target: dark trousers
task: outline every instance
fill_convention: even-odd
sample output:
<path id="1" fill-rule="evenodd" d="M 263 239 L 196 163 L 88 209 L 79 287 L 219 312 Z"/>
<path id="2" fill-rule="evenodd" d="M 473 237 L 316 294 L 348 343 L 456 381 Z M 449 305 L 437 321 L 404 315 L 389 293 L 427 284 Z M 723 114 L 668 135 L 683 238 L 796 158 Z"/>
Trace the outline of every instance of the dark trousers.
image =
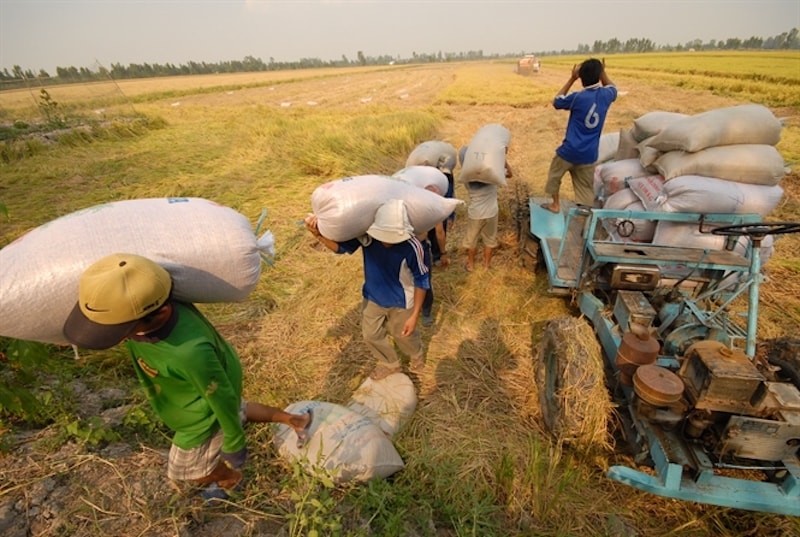
<path id="1" fill-rule="evenodd" d="M 422 312 L 422 316 L 429 316 L 431 315 L 434 296 L 432 282 L 432 269 L 433 263 L 432 250 L 433 244 L 437 243 L 435 236 L 431 241 L 429 233 L 429 238 L 423 241 L 424 253 L 424 262 L 428 268 L 429 272 L 430 289 L 427 290 L 425 297 L 423 301 Z"/>

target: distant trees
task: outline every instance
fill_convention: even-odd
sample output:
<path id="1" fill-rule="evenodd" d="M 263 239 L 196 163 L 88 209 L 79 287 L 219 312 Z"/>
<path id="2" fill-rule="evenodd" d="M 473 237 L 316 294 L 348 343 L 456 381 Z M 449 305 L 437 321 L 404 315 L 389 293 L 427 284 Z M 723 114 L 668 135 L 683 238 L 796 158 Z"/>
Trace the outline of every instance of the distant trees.
<path id="1" fill-rule="evenodd" d="M 412 63 L 426 63 L 477 60 L 492 58 L 517 57 L 519 52 L 485 56 L 482 50 L 463 52 L 412 53 L 411 58 L 403 58 L 386 55 L 371 57 L 359 49 L 356 60 L 350 60 L 344 55 L 338 60 L 324 61 L 318 58 L 302 58 L 296 61 L 280 62 L 269 56 L 268 64 L 256 57 L 248 55 L 244 59 L 214 63 L 189 61 L 185 64 L 128 64 L 112 63 L 109 69 L 99 65 L 95 71 L 84 67 L 56 67 L 56 77 L 51 77 L 43 68 L 36 74 L 15 64 L 10 72 L 6 67 L 0 71 L 0 89 L 25 87 L 28 80 L 35 80 L 38 85 L 81 82 L 114 79 L 127 79 L 205 74 L 269 71 L 357 65 L 382 65 Z M 556 54 L 592 54 L 645 53 L 654 51 L 768 49 L 800 49 L 800 30 L 794 28 L 776 36 L 764 38 L 754 36 L 746 39 L 737 38 L 713 39 L 707 42 L 696 39 L 683 44 L 669 45 L 658 45 L 648 38 L 630 38 L 623 42 L 615 37 L 605 42 L 598 40 L 591 44 L 578 44 L 576 50 L 538 51 L 539 55 Z"/>
<path id="2" fill-rule="evenodd" d="M 576 52 L 585 54 L 592 53 L 606 53 L 604 54 L 665 51 L 699 50 L 786 49 L 800 49 L 800 30 L 794 28 L 790 31 L 766 39 L 754 36 L 747 39 L 735 38 L 728 38 L 724 40 L 711 39 L 707 42 L 697 39 L 682 44 L 672 45 L 657 45 L 649 39 L 643 38 L 637 38 L 629 39 L 623 43 L 615 38 L 605 41 L 596 41 L 590 46 L 586 44 L 579 44 Z"/>

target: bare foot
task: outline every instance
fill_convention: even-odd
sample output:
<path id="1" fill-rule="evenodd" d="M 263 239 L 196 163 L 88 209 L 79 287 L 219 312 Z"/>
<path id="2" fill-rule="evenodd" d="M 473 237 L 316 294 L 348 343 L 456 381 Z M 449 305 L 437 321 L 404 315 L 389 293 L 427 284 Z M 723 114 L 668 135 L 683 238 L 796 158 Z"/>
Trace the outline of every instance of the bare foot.
<path id="1" fill-rule="evenodd" d="M 377 365 L 370 375 L 373 380 L 381 380 L 387 377 L 392 374 L 397 373 L 402 371 L 402 367 L 400 365 L 392 366 L 380 364 L 381 365 Z"/>
<path id="2" fill-rule="evenodd" d="M 545 203 L 540 205 L 541 207 L 554 213 L 559 213 L 560 211 L 560 207 L 551 203 Z"/>
<path id="3" fill-rule="evenodd" d="M 471 264 L 467 263 L 465 266 L 465 268 L 467 272 L 471 272 L 474 270 L 474 266 Z"/>

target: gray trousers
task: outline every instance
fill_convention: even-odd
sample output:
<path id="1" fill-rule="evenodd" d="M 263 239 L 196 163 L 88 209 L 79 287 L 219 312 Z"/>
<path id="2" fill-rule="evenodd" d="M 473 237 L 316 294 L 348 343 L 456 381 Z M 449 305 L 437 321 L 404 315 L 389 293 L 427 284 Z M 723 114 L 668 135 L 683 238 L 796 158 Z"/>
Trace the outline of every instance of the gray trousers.
<path id="1" fill-rule="evenodd" d="M 423 357 L 423 348 L 419 331 L 415 329 L 411 335 L 405 337 L 401 335 L 403 326 L 412 313 L 412 309 L 398 308 L 384 308 L 373 302 L 365 299 L 362 303 L 362 333 L 365 342 L 376 359 L 378 365 L 382 365 L 394 368 L 402 365 L 400 360 L 389 336 L 393 338 L 399 349 L 411 359 Z"/>

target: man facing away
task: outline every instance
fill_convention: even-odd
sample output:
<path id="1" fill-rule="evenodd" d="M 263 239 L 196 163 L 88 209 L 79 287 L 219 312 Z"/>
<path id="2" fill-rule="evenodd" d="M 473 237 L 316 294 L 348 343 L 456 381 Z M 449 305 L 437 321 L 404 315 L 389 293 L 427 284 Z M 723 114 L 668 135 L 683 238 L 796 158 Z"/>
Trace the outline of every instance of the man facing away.
<path id="1" fill-rule="evenodd" d="M 554 199 L 551 203 L 542 204 L 542 207 L 556 213 L 560 212 L 560 203 L 559 192 L 562 178 L 568 171 L 571 176 L 577 204 L 592 207 L 594 203 L 593 178 L 594 165 L 598 157 L 599 143 L 607 113 L 611 104 L 617 97 L 617 89 L 606 73 L 604 62 L 591 58 L 578 65 L 573 66 L 569 79 L 559 91 L 553 102 L 555 109 L 570 110 L 564 141 L 556 150 L 549 169 L 545 192 Z M 580 78 L 583 86 L 582 90 L 568 94 L 573 83 Z"/>

